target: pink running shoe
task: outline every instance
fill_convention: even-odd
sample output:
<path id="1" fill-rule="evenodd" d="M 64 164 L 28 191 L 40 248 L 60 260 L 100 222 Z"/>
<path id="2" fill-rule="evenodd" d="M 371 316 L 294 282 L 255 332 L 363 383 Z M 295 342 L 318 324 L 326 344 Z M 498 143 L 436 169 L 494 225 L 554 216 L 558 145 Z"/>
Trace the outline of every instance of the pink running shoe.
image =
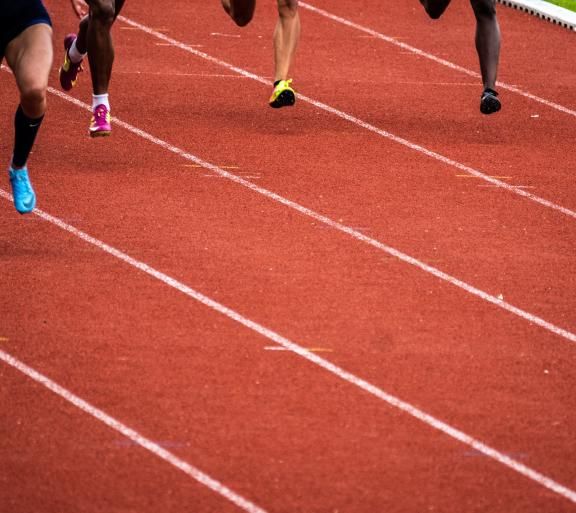
<path id="1" fill-rule="evenodd" d="M 69 50 L 77 36 L 73 33 L 66 35 L 64 41 L 65 55 L 64 62 L 59 71 L 59 76 L 61 87 L 66 91 L 71 90 L 77 83 L 79 72 L 83 71 L 82 62 L 76 63 L 72 63 L 69 56 Z"/>
<path id="2" fill-rule="evenodd" d="M 107 108 L 104 104 L 100 104 L 95 107 L 93 111 L 93 115 L 91 121 L 89 131 L 91 137 L 96 137 L 109 136 L 111 133 L 111 120 L 110 113 Z"/>

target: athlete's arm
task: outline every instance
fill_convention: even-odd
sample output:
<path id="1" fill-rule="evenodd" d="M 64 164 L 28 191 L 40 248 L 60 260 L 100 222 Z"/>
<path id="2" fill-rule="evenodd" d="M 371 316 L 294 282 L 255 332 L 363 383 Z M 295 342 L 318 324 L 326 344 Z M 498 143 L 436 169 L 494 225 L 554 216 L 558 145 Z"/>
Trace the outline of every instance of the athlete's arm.
<path id="1" fill-rule="evenodd" d="M 76 15 L 80 18 L 84 17 L 88 12 L 88 7 L 87 3 L 83 0 L 71 0 L 71 4 Z"/>

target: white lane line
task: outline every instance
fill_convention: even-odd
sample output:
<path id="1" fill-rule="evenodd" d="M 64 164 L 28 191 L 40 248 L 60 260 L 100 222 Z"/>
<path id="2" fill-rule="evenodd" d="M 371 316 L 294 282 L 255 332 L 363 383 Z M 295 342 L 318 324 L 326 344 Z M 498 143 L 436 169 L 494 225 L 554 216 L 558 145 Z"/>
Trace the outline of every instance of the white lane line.
<path id="1" fill-rule="evenodd" d="M 139 270 L 262 336 L 291 351 L 354 386 L 361 389 L 377 398 L 419 420 L 425 424 L 468 446 L 490 458 L 576 504 L 576 492 L 499 451 L 387 392 L 310 351 L 270 329 L 245 317 L 241 314 L 142 262 L 37 208 L 34 213 L 47 221 Z M 28 375 L 32 374 L 36 380 L 67 399 L 71 399 L 62 394 L 60 388 L 54 389 L 54 384 L 42 380 L 43 376 L 39 375 L 29 368 L 22 369 L 18 367 L 19 362 L 6 353 L 0 351 L 0 358 Z M 148 449 L 164 457 L 166 451 L 153 443 Z M 135 434 L 138 441 L 140 435 L 126 428 L 129 432 L 121 431 L 132 440 Z M 0 196 L 11 201 L 11 195 L 0 188 Z M 103 419 L 89 411 L 93 415 L 101 420 L 115 423 L 114 419 L 108 418 Z M 84 402 L 76 404 L 84 410 Z M 121 427 L 114 424 L 116 430 Z M 176 462 L 180 469 L 180 461 Z"/>
<path id="2" fill-rule="evenodd" d="M 386 42 L 397 46 L 411 53 L 428 59 L 454 70 L 476 78 L 480 78 L 480 74 L 407 44 L 399 41 L 395 38 L 388 36 L 339 16 L 333 14 L 329 12 L 305 2 L 299 2 L 299 5 L 303 8 L 325 17 L 331 20 L 349 27 L 363 32 Z M 498 81 L 497 85 L 501 88 L 520 95 L 524 97 L 569 115 L 576 117 L 576 110 L 574 110 L 546 99 L 534 95 L 513 85 Z"/>
<path id="3" fill-rule="evenodd" d="M 360 232 L 349 226 L 342 224 L 282 196 L 221 168 L 164 141 L 115 117 L 111 117 L 114 123 L 132 133 L 187 160 L 196 163 L 222 177 L 228 179 L 270 199 L 286 206 L 325 225 L 348 235 L 375 248 L 463 290 L 481 299 L 499 307 L 572 342 L 576 342 L 576 334 L 555 325 L 535 315 L 521 309 L 473 286 L 436 268 Z M 56 89 L 49 87 L 49 92 L 85 110 L 90 111 L 90 106 Z"/>
<path id="4" fill-rule="evenodd" d="M 576 212 L 497 179 L 493 178 L 486 174 L 405 139 L 368 123 L 337 109 L 298 93 L 298 98 L 316 107 L 383 137 L 424 155 L 460 170 L 522 197 L 576 219 Z M 262 77 L 221 60 L 167 36 L 148 27 L 123 16 L 119 16 L 120 20 L 147 33 L 159 39 L 169 42 L 176 47 L 246 77 L 270 86 L 271 82 Z"/>
<path id="5" fill-rule="evenodd" d="M 145 449 L 175 467 L 206 487 L 230 501 L 243 510 L 250 513 L 267 513 L 263 509 L 236 493 L 226 486 L 194 466 L 181 459 L 161 446 L 94 406 L 39 372 L 4 351 L 0 349 L 0 360 L 14 368 L 41 385 L 45 387 L 86 413 L 123 435 L 134 443 Z"/>

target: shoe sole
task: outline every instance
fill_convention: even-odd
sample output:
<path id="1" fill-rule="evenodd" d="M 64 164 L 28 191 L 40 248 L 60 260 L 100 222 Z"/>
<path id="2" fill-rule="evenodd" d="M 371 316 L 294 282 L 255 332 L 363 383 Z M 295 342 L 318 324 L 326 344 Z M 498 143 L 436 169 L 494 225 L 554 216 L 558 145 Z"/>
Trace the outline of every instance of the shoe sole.
<path id="1" fill-rule="evenodd" d="M 496 97 L 492 96 L 488 96 L 481 101 L 480 110 L 482 114 L 488 115 L 497 112 L 501 110 L 501 102 Z"/>
<path id="2" fill-rule="evenodd" d="M 269 103 L 272 108 L 279 108 L 289 106 L 293 106 L 296 100 L 295 95 L 292 91 L 286 90 L 279 94 L 277 98 L 273 102 Z"/>
<path id="3" fill-rule="evenodd" d="M 111 135 L 111 129 L 106 130 L 102 129 L 98 130 L 90 130 L 89 128 L 89 134 L 91 138 L 102 137 L 106 137 Z"/>

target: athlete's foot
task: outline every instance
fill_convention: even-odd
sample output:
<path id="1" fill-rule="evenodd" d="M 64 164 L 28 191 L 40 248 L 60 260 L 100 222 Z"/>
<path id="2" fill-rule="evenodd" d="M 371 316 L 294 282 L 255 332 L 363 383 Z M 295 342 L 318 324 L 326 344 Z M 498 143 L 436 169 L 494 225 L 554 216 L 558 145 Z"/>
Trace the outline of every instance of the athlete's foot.
<path id="1" fill-rule="evenodd" d="M 269 100 L 269 105 L 274 108 L 278 108 L 295 105 L 296 98 L 294 89 L 291 87 L 292 79 L 287 80 L 281 80 L 277 82 L 275 86 L 272 94 Z"/>
<path id="2" fill-rule="evenodd" d="M 9 169 L 9 175 L 12 188 L 14 203 L 16 210 L 21 214 L 29 213 L 35 208 L 36 202 L 36 196 L 29 179 L 27 167 L 16 170 L 12 168 Z"/>
<path id="3" fill-rule="evenodd" d="M 66 91 L 71 90 L 76 85 L 78 78 L 78 73 L 83 71 L 82 64 L 82 60 L 78 63 L 73 63 L 70 58 L 69 54 L 69 50 L 76 38 L 76 34 L 68 34 L 64 40 L 65 55 L 64 62 L 59 71 L 59 75 L 61 87 Z"/>
<path id="4" fill-rule="evenodd" d="M 497 112 L 501 109 L 501 103 L 498 97 L 498 93 L 494 90 L 490 88 L 485 88 L 481 96 L 480 109 L 481 113 L 488 115 Z"/>
<path id="5" fill-rule="evenodd" d="M 93 114 L 90 125 L 89 132 L 91 137 L 96 137 L 109 136 L 111 133 L 111 120 L 110 113 L 108 109 L 105 105 L 102 104 L 97 106 L 93 110 Z"/>

